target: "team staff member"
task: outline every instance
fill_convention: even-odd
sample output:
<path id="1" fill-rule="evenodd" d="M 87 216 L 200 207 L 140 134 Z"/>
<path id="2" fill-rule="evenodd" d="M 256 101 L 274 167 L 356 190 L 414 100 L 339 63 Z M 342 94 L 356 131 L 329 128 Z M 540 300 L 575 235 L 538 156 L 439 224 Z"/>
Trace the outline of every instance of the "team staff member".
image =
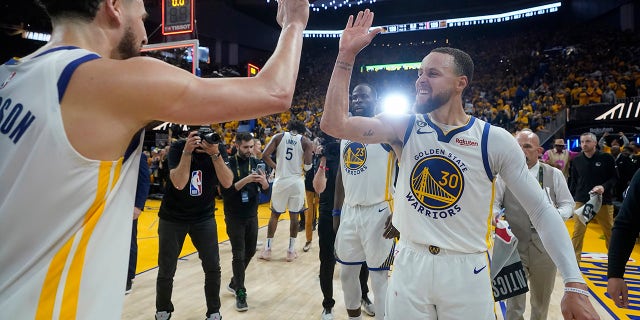
<path id="1" fill-rule="evenodd" d="M 608 278 L 607 291 L 617 307 L 629 307 L 628 290 L 627 286 L 624 280 L 625 267 L 636 242 L 637 237 L 640 232 L 640 169 L 634 175 L 627 190 L 622 206 L 615 220 L 612 231 L 611 244 L 608 254 Z"/>
<path id="2" fill-rule="evenodd" d="M 529 217 L 509 188 L 505 188 L 504 181 L 498 176 L 495 185 L 494 215 L 498 214 L 501 208 L 505 209 L 504 217 L 508 221 L 513 233 L 518 240 L 517 248 L 529 283 L 530 293 L 530 320 L 547 319 L 549 305 L 554 286 L 557 268 L 544 247 L 536 229 L 532 225 Z M 516 134 L 515 138 L 524 153 L 528 171 L 538 182 L 548 195 L 551 202 L 565 221 L 572 216 L 575 204 L 562 171 L 538 160 L 542 149 L 539 143 L 539 137 L 530 130 L 523 130 Z M 523 319 L 526 303 L 526 294 L 521 294 L 506 300 L 507 309 L 506 314 L 506 319 L 511 320 Z"/>
<path id="3" fill-rule="evenodd" d="M 269 188 L 264 168 L 258 171 L 259 160 L 252 156 L 254 145 L 254 140 L 251 134 L 244 132 L 236 135 L 235 141 L 237 153 L 229 160 L 230 169 L 233 173 L 233 183 L 230 188 L 223 188 L 222 193 L 227 234 L 231 243 L 233 276 L 227 288 L 236 295 L 236 310 L 241 311 L 248 310 L 245 282 L 245 271 L 256 250 L 258 231 L 258 221 L 257 217 L 260 191 Z"/>
<path id="4" fill-rule="evenodd" d="M 51 19 L 53 29 L 50 41 L 34 52 L 19 59 L 12 59 L 0 67 L 0 95 L 4 116 L 0 139 L 0 241 L 0 310 L 13 319 L 119 319 L 122 311 L 131 227 L 131 215 L 127 214 L 133 207 L 143 137 L 139 131 L 154 119 L 178 123 L 218 123 L 232 120 L 249 119 L 289 110 L 294 92 L 303 40 L 302 33 L 308 20 L 309 4 L 307 0 L 279 0 L 277 20 L 282 30 L 273 54 L 256 77 L 216 79 L 201 78 L 154 58 L 137 57 L 147 40 L 144 22 L 147 16 L 144 0 L 39 0 Z M 13 50 L 3 45 L 4 52 Z"/>
<path id="5" fill-rule="evenodd" d="M 488 267 L 487 250 L 492 218 L 491 199 L 486 192 L 491 189 L 495 175 L 500 174 L 519 201 L 525 207 L 547 250 L 559 269 L 565 282 L 565 295 L 562 301 L 563 315 L 568 319 L 598 319 L 597 314 L 589 302 L 587 287 L 573 256 L 568 235 L 557 210 L 550 205 L 539 185 L 529 173 L 518 145 L 509 133 L 466 114 L 463 107 L 462 94 L 473 78 L 473 61 L 467 53 L 453 48 L 435 48 L 422 60 L 416 83 L 416 101 L 413 115 L 381 115 L 372 118 L 348 116 L 349 82 L 356 56 L 382 28 L 370 29 L 374 14 L 366 10 L 350 17 L 340 39 L 338 54 L 327 92 L 321 124 L 322 131 L 337 137 L 368 144 L 387 143 L 393 147 L 400 160 L 394 207 L 393 224 L 401 235 L 387 292 L 386 319 L 495 319 L 494 303 Z"/>
<path id="6" fill-rule="evenodd" d="M 221 320 L 219 289 L 220 291 L 221 275 L 216 222 L 214 218 L 215 206 L 215 190 L 218 183 L 224 188 L 232 187 L 233 174 L 225 162 L 225 158 L 221 155 L 220 150 L 224 150 L 224 144 L 210 144 L 200 138 L 197 131 L 192 131 L 187 137 L 172 144 L 169 153 L 170 183 L 164 196 L 158 213 L 159 217 L 158 234 L 159 238 L 158 271 L 156 289 L 156 320 L 169 320 L 174 309 L 171 299 L 173 288 L 173 280 L 176 270 L 178 258 L 187 233 L 197 250 L 205 276 L 204 290 L 207 307 L 206 316 L 208 320 Z"/>
<path id="7" fill-rule="evenodd" d="M 615 159 L 609 154 L 596 150 L 596 136 L 592 133 L 583 133 L 580 138 L 582 153 L 572 160 L 570 179 L 570 190 L 573 195 L 576 202 L 576 208 L 579 208 L 589 201 L 590 197 L 589 193 L 594 192 L 602 195 L 602 205 L 600 209 L 593 218 L 600 226 L 604 235 L 606 248 L 608 249 L 611 236 L 611 230 L 613 222 L 613 217 L 612 192 L 617 182 L 618 176 L 615 166 Z M 586 230 L 586 225 L 579 221 L 577 214 L 574 219 L 574 231 L 571 239 L 573 244 L 576 260 L 580 263 L 584 237 Z"/>

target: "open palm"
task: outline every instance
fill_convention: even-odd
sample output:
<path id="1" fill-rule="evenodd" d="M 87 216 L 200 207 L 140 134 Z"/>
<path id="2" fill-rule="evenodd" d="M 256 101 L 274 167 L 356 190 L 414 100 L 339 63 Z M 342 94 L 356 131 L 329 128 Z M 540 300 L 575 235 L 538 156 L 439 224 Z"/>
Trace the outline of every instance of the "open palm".
<path id="1" fill-rule="evenodd" d="M 372 25 L 372 22 L 375 14 L 368 9 L 364 11 L 360 11 L 355 18 L 351 15 L 348 20 L 345 28 L 340 39 L 339 46 L 339 51 L 347 52 L 355 55 L 361 50 L 368 45 L 377 34 L 383 31 L 383 27 L 379 27 L 369 30 Z"/>

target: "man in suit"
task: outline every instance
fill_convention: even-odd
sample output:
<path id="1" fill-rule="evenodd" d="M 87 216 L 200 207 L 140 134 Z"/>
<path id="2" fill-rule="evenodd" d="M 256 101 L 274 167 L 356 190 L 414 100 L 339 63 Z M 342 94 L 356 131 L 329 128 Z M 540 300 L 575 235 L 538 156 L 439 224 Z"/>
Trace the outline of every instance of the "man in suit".
<path id="1" fill-rule="evenodd" d="M 498 176 L 496 183 L 496 188 L 494 204 L 494 214 L 504 207 L 506 219 L 509 223 L 512 231 L 518 240 L 517 248 L 528 278 L 530 290 L 531 319 L 546 319 L 551 295 L 553 291 L 557 268 L 544 247 L 536 229 L 532 226 L 529 216 L 510 190 L 505 185 L 504 181 Z M 562 171 L 538 160 L 542 149 L 539 144 L 539 137 L 533 132 L 528 130 L 517 133 L 516 139 L 524 153 L 529 171 L 538 181 L 549 197 L 552 204 L 557 208 L 560 215 L 566 220 L 571 216 L 575 204 Z M 523 319 L 526 303 L 526 294 L 507 299 L 506 320 Z"/>

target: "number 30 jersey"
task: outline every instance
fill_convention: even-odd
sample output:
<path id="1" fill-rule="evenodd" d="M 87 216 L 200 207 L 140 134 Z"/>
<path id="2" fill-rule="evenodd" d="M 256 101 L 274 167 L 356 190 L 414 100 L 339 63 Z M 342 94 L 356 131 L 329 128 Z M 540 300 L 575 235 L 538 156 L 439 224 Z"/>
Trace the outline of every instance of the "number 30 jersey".
<path id="1" fill-rule="evenodd" d="M 302 146 L 302 134 L 292 134 L 289 132 L 284 132 L 276 151 L 276 170 L 275 177 L 276 179 L 294 176 L 302 177 L 303 171 L 304 152 Z"/>
<path id="2" fill-rule="evenodd" d="M 425 115 L 412 116 L 405 134 L 403 150 L 399 167 L 401 171 L 397 181 L 393 222 L 404 239 L 418 243 L 437 246 L 446 249 L 469 253 L 487 251 L 492 215 L 491 209 L 493 194 L 493 174 L 490 169 L 487 141 L 491 134 L 492 144 L 502 145 L 497 139 L 513 139 L 506 131 L 493 127 L 481 120 L 471 117 L 468 123 L 461 127 L 452 127 L 447 133 L 435 124 Z"/>

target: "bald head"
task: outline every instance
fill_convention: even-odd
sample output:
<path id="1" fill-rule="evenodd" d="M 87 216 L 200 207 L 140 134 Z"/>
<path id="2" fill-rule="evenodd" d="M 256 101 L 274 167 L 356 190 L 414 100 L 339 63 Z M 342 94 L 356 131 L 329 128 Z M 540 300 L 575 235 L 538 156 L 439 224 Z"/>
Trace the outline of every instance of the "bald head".
<path id="1" fill-rule="evenodd" d="M 538 161 L 540 155 L 542 151 L 540 144 L 539 137 L 533 132 L 529 130 L 524 130 L 517 133 L 515 137 L 523 152 L 526 158 L 526 162 L 528 167 L 529 168 L 533 167 Z"/>

